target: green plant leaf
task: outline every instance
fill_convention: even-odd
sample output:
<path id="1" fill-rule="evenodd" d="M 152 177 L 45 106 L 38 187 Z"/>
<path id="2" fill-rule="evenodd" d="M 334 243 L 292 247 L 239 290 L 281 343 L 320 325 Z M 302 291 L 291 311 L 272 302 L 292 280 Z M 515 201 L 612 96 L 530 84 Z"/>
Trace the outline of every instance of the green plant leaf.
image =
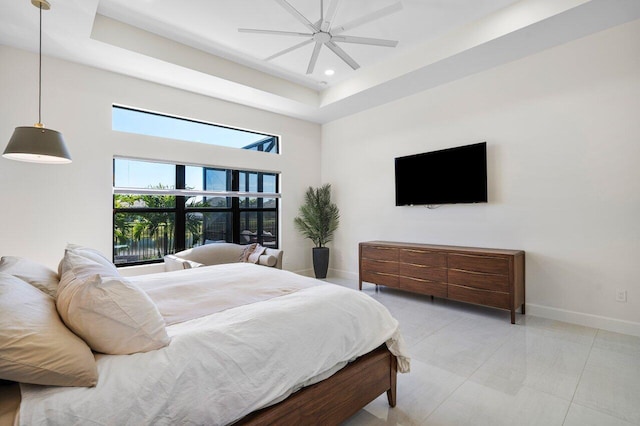
<path id="1" fill-rule="evenodd" d="M 309 187 L 305 193 L 305 203 L 299 207 L 299 215 L 294 220 L 294 224 L 296 228 L 304 237 L 312 240 L 317 247 L 323 247 L 329 242 L 333 240 L 334 234 L 338 227 L 340 218 L 338 206 L 331 202 L 331 184 L 326 184 L 318 188 Z"/>

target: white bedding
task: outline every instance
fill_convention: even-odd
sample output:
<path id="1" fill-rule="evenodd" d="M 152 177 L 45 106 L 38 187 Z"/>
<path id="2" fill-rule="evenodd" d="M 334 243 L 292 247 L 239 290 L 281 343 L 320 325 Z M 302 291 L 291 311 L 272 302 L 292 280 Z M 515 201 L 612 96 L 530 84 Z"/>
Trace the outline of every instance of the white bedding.
<path id="1" fill-rule="evenodd" d="M 329 284 L 308 286 L 304 284 L 300 290 L 168 326 L 167 331 L 173 340 L 167 347 L 151 352 L 128 355 L 96 355 L 99 377 L 96 388 L 67 388 L 21 385 L 22 397 L 19 422 L 23 425 L 155 425 L 228 424 L 287 395 L 314 377 L 324 378 L 326 372 L 374 349 L 385 341 L 398 358 L 399 371 L 407 371 L 409 366 L 397 322 L 382 305 L 360 292 Z M 293 274 L 281 270 L 287 282 Z"/>
<path id="2" fill-rule="evenodd" d="M 129 281 L 133 282 L 146 292 L 155 303 L 168 325 L 204 316 L 239 306 L 257 302 L 292 293 L 301 289 L 319 285 L 320 281 L 289 272 L 248 263 L 232 263 L 219 265 L 130 277 Z"/>

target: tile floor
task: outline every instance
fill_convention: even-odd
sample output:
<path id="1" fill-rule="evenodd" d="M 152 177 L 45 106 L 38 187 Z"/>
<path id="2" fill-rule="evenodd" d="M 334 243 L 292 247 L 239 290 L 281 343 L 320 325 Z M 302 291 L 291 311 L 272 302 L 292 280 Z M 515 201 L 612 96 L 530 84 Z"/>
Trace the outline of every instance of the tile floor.
<path id="1" fill-rule="evenodd" d="M 385 305 L 399 321 L 412 359 L 411 373 L 398 375 L 397 406 L 391 410 L 384 395 L 375 400 L 344 424 L 350 426 L 407 425 L 564 425 L 571 426 L 640 425 L 640 338 L 531 316 L 517 315 L 517 325 L 510 325 L 509 312 L 411 294 L 381 287 L 377 294 L 373 285 L 365 284 L 364 291 Z M 357 282 L 343 279 L 329 279 L 334 283 L 357 289 Z"/>

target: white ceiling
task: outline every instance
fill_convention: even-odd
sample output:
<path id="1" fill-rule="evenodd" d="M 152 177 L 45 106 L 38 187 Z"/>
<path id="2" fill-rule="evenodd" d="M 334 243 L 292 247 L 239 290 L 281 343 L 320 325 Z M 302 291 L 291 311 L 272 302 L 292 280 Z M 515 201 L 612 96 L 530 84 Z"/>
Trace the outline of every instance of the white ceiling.
<path id="1" fill-rule="evenodd" d="M 329 85 L 354 76 L 351 69 L 327 49 L 322 49 L 315 72 L 307 79 L 305 72 L 314 47 L 309 45 L 267 63 L 263 59 L 300 42 L 305 38 L 239 33 L 238 28 L 267 29 L 309 33 L 310 31 L 274 0 L 192 0 L 185 2 L 162 0 L 133 2 L 129 0 L 101 0 L 97 9 L 100 14 L 209 52 L 242 61 L 265 71 L 274 71 L 316 89 L 322 89 L 320 82 L 325 81 Z M 519 0 L 402 0 L 402 10 L 349 31 L 350 35 L 398 40 L 397 48 L 375 47 L 353 44 L 341 44 L 342 48 L 348 53 L 363 67 L 391 59 L 396 55 L 446 32 L 488 15 Z M 333 27 L 338 26 L 398 2 L 398 0 L 341 0 L 338 4 Z M 315 23 L 320 17 L 320 0 L 288 0 L 290 4 L 310 21 Z M 323 73 L 328 68 L 336 71 L 335 76 L 329 77 Z M 324 0 L 325 13 L 333 0 Z"/>
<path id="2" fill-rule="evenodd" d="M 640 17 L 640 0 L 402 0 L 402 10 L 349 31 L 345 35 L 399 40 L 397 48 L 379 47 L 343 43 L 339 45 L 362 67 L 354 71 L 327 48 L 323 46 L 313 75 L 305 75 L 313 48 L 311 44 L 267 62 L 265 58 L 305 40 L 297 37 L 238 33 L 238 27 L 303 32 L 310 31 L 274 0 L 64 0 L 51 0 L 52 10 L 43 13 L 43 50 L 45 54 L 207 95 L 321 123 L 329 121 L 529 55 L 545 49 Z M 37 52 L 38 10 L 27 0 L 0 0 L 0 43 Z M 398 0 L 341 0 L 333 23 L 335 27 L 396 3 Z M 312 23 L 320 18 L 320 0 L 287 0 Z M 335 69 L 335 76 L 325 76 L 325 69 Z M 324 0 L 325 11 L 333 0 Z"/>

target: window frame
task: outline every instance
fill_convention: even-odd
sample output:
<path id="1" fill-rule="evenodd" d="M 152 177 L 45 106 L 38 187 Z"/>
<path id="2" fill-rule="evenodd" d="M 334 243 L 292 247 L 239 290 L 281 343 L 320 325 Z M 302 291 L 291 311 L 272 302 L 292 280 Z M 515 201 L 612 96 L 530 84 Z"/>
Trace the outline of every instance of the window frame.
<path id="1" fill-rule="evenodd" d="M 179 140 L 184 142 L 205 144 L 213 146 L 262 152 L 270 154 L 281 155 L 280 137 L 276 135 L 260 132 L 253 130 L 232 127 L 220 124 L 158 112 L 112 103 L 112 105 L 112 130 L 125 133 L 140 134 L 150 136 L 158 136 L 158 135 L 141 131 L 136 131 L 117 129 L 114 128 L 113 110 L 119 110 L 128 111 L 173 120 L 180 122 L 193 123 L 199 125 L 210 126 L 216 128 L 257 135 L 263 138 L 244 146 L 233 146 L 201 141 L 188 138 L 179 138 L 168 136 L 164 136 L 175 140 Z"/>
<path id="2" fill-rule="evenodd" d="M 247 212 L 254 212 L 263 213 L 270 212 L 275 214 L 275 227 L 273 237 L 273 247 L 278 249 L 280 240 L 279 236 L 280 178 L 280 173 L 206 166 L 195 166 L 204 169 L 223 170 L 227 173 L 228 179 L 227 184 L 229 191 L 202 191 L 186 189 L 186 164 L 173 164 L 175 168 L 175 190 L 156 190 L 140 188 L 121 188 L 113 187 L 112 205 L 113 209 L 112 220 L 112 259 L 117 267 L 122 267 L 152 264 L 164 262 L 162 258 L 121 262 L 115 263 L 116 249 L 115 233 L 116 229 L 116 215 L 124 213 L 136 214 L 153 213 L 166 213 L 175 215 L 174 233 L 173 237 L 174 248 L 164 255 L 186 250 L 186 226 L 188 213 L 231 213 L 231 235 L 232 243 L 244 245 L 252 243 L 242 242 L 241 233 L 241 214 Z M 115 202 L 117 194 L 147 194 L 170 195 L 175 197 L 174 207 L 157 208 L 139 207 L 116 208 Z M 197 194 L 217 195 L 231 198 L 230 207 L 188 207 L 186 203 L 188 196 Z M 246 192 L 240 191 L 240 173 L 245 173 L 248 177 L 252 172 L 258 175 L 257 192 Z M 275 193 L 270 193 L 259 192 L 263 188 L 264 176 L 275 176 Z M 256 241 L 264 246 L 263 215 L 258 214 Z M 113 157 L 113 175 L 115 184 L 115 164 L 118 159 L 170 164 L 166 162 L 159 161 L 132 159 L 125 157 Z M 240 200 L 248 197 L 257 198 L 257 207 L 242 207 Z M 274 199 L 275 207 L 263 207 L 263 200 L 265 199 Z"/>

